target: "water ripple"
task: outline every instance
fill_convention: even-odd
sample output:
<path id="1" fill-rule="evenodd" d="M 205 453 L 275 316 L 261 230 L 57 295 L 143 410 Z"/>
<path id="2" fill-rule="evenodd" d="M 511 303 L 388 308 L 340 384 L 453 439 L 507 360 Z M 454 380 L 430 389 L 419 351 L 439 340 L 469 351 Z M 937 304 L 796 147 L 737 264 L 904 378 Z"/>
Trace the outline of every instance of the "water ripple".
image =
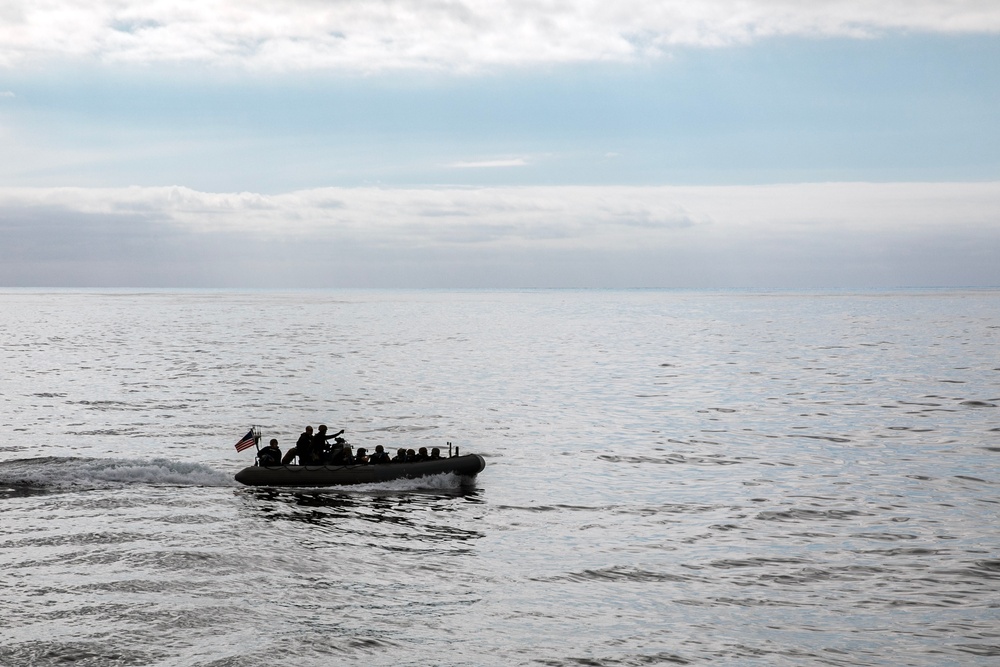
<path id="1" fill-rule="evenodd" d="M 0 293 L 0 427 L 7 436 L 0 450 L 0 568 L 5 573 L 0 664 L 301 667 L 332 665 L 634 665 L 657 664 L 993 665 L 998 653 L 996 589 L 1000 573 L 998 442 L 1000 303 L 997 291 L 785 292 L 597 291 L 74 292 L 10 290 Z M 231 476 L 253 458 L 232 446 L 253 422 L 287 450 L 307 423 L 346 428 L 355 447 L 459 446 L 488 456 L 488 466 L 471 489 L 448 479 L 354 489 L 256 490 L 234 486 Z"/>

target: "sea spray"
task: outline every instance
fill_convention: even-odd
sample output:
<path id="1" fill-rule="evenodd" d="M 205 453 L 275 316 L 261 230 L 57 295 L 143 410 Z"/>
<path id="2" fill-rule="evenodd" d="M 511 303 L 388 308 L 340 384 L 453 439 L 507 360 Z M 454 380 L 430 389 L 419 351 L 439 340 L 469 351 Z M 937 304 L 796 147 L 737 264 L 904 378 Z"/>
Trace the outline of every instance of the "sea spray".
<path id="1" fill-rule="evenodd" d="M 0 486 L 29 488 L 41 490 L 61 491 L 85 489 L 101 489 L 132 485 L 219 487 L 235 485 L 231 476 L 204 464 L 184 462 L 162 458 L 149 459 L 52 457 L 40 457 L 0 462 Z"/>

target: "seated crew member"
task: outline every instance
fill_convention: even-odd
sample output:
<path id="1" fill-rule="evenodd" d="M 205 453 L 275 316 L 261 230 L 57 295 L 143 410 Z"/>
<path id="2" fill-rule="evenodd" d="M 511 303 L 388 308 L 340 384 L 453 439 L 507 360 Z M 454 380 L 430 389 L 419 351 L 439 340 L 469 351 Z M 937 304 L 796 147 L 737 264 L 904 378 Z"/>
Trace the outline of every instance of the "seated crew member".
<path id="1" fill-rule="evenodd" d="M 384 450 L 383 445 L 377 445 L 373 454 L 369 458 L 370 463 L 375 464 L 383 464 L 390 463 L 390 457 Z"/>
<path id="2" fill-rule="evenodd" d="M 268 445 L 259 451 L 257 455 L 258 465 L 263 466 L 277 466 L 281 464 L 282 456 L 281 450 L 278 446 L 278 439 L 271 439 Z"/>
<path id="3" fill-rule="evenodd" d="M 428 452 L 426 447 L 420 447 L 416 455 L 416 459 L 415 460 L 419 462 L 428 460 L 429 458 Z"/>
<path id="4" fill-rule="evenodd" d="M 343 464 L 351 463 L 351 456 L 350 447 L 344 438 L 336 437 L 333 444 L 330 449 L 327 458 L 328 463 Z"/>
<path id="5" fill-rule="evenodd" d="M 312 426 L 306 426 L 304 431 L 299 437 L 294 447 L 290 448 L 281 461 L 281 465 L 287 465 L 298 455 L 300 465 L 304 465 L 311 460 L 311 446 L 313 435 L 313 430 Z"/>
<path id="6" fill-rule="evenodd" d="M 442 458 L 440 454 L 440 449 L 436 447 L 432 448 L 429 460 L 439 460 Z"/>
<path id="7" fill-rule="evenodd" d="M 407 463 L 416 462 L 418 459 L 415 450 L 411 449 L 406 449 L 406 456 L 405 460 Z"/>
<path id="8" fill-rule="evenodd" d="M 406 461 L 406 450 L 400 447 L 397 451 L 396 456 L 392 457 L 391 462 L 396 463 L 401 463 Z"/>
<path id="9" fill-rule="evenodd" d="M 369 463 L 369 459 L 366 448 L 358 448 L 352 462 L 356 465 L 366 464 Z"/>

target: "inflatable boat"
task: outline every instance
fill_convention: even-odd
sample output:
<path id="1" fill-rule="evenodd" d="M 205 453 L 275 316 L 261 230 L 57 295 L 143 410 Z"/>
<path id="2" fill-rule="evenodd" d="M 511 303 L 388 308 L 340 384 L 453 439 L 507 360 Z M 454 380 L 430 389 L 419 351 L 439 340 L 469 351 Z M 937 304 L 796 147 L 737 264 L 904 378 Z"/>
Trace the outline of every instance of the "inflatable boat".
<path id="1" fill-rule="evenodd" d="M 236 481 L 246 485 L 276 487 L 319 487 L 377 483 L 399 479 L 412 479 L 432 475 L 451 473 L 465 477 L 473 477 L 485 468 L 485 460 L 477 453 L 445 458 L 407 463 L 344 465 L 292 465 L 264 466 L 256 465 L 245 468 L 235 475 Z"/>

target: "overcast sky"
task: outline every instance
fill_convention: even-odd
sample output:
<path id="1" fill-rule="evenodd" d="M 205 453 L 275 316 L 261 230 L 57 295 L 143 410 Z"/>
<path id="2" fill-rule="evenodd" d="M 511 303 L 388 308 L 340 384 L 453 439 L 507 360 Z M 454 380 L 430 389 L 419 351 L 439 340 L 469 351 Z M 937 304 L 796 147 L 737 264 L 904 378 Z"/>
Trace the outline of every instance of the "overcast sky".
<path id="1" fill-rule="evenodd" d="M 441 1 L 262 0 L 6 0 L 0 4 L 0 286 L 175 287 L 853 287 L 1000 285 L 1000 4 L 993 0 L 845 0 L 802 3 L 793 0 Z"/>

